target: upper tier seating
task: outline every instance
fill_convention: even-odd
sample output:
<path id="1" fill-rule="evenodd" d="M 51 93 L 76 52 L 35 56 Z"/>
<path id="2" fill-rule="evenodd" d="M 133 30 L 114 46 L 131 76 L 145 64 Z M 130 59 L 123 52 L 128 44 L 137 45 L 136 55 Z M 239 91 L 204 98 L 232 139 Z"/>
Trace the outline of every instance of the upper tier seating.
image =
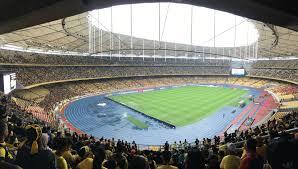
<path id="1" fill-rule="evenodd" d="M 258 61 L 252 64 L 251 69 L 249 72 L 249 75 L 254 76 L 264 77 L 276 79 L 285 80 L 294 82 L 298 83 L 298 60 L 274 60 L 266 61 L 268 60 L 264 61 Z"/>

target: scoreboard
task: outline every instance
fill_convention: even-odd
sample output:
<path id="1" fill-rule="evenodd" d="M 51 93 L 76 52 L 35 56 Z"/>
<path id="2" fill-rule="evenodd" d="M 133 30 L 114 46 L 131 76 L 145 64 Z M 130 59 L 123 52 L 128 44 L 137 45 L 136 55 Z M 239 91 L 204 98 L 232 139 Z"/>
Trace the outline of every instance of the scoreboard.
<path id="1" fill-rule="evenodd" d="M 4 94 L 8 94 L 15 89 L 16 89 L 16 73 L 6 72 L 0 72 L 0 91 L 4 93 Z"/>
<path id="2" fill-rule="evenodd" d="M 245 74 L 245 69 L 241 68 L 232 68 L 231 73 L 233 75 L 240 76 L 244 76 Z"/>

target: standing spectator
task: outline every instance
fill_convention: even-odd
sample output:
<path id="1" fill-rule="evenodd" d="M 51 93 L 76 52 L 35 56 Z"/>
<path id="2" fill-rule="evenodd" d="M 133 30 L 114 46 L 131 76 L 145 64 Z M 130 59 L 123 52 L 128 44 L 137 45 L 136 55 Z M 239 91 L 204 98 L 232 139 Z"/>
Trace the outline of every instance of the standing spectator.
<path id="1" fill-rule="evenodd" d="M 169 151 L 169 144 L 167 140 L 164 146 L 164 151 Z"/>

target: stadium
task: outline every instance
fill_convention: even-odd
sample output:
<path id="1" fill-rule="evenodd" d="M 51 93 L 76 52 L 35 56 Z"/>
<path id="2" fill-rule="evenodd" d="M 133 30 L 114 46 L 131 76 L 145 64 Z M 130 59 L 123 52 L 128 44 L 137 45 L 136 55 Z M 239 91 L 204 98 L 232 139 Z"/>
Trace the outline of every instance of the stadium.
<path id="1" fill-rule="evenodd" d="M 166 168 L 181 169 L 262 169 L 266 167 L 273 169 L 298 168 L 297 149 L 298 129 L 298 14 L 293 2 L 277 2 L 244 0 L 241 4 L 233 1 L 133 1 L 117 0 L 104 2 L 93 0 L 44 0 L 40 2 L 36 0 L 25 2 L 0 2 L 0 99 L 0 168 L 33 169 L 162 169 Z"/>

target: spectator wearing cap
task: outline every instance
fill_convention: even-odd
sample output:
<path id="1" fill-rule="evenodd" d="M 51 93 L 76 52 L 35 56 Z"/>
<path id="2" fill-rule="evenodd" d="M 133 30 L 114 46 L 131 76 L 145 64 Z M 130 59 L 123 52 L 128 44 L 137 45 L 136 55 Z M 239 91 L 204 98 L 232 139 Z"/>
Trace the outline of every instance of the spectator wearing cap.
<path id="1" fill-rule="evenodd" d="M 236 152 L 237 150 L 235 145 L 230 143 L 228 144 L 227 145 L 227 154 L 222 160 L 220 164 L 220 168 L 223 169 L 238 169 L 240 165 L 240 159 L 237 155 L 236 157 Z"/>

